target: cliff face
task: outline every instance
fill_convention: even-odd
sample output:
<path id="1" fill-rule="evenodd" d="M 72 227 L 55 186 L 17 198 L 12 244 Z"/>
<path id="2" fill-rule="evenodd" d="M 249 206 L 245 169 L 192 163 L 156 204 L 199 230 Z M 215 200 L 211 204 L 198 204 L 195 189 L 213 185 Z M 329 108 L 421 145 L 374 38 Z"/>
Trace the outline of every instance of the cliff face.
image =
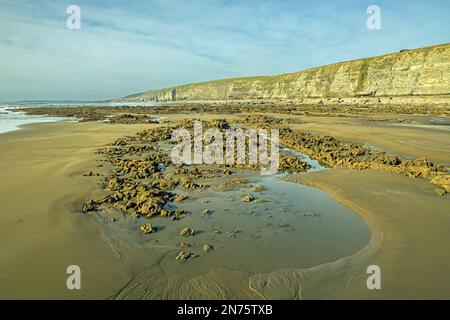
<path id="1" fill-rule="evenodd" d="M 383 56 L 339 63 L 290 74 L 267 77 L 242 78 L 221 80 L 150 91 L 124 98 L 123 100 L 154 101 L 243 100 L 277 100 L 284 99 L 295 100 L 311 98 L 341 98 L 369 96 L 400 96 L 423 95 L 450 95 L 450 44 L 436 46 L 399 52 Z"/>

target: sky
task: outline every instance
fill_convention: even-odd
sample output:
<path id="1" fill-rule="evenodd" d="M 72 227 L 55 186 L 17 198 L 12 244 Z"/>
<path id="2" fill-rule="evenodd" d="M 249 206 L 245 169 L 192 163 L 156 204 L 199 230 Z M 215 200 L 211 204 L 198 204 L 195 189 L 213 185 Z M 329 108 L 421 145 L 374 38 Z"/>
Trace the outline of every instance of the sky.
<path id="1" fill-rule="evenodd" d="M 120 97 L 151 89 L 231 77 L 280 74 L 298 71 L 317 66 L 395 52 L 400 50 L 450 42 L 450 27 L 448 21 L 450 10 L 450 0 L 429 0 L 425 1 L 405 0 L 258 0 L 139 0 L 133 1 L 105 0 L 85 1 L 43 0 L 39 1 L 11 0 L 0 0 L 0 101 L 41 100 L 100 100 Z M 378 5 L 381 13 L 381 30 L 369 30 L 366 23 L 369 16 L 366 9 L 371 5 Z M 66 23 L 70 15 L 66 10 L 71 4 L 80 7 L 81 29 L 68 29 Z"/>

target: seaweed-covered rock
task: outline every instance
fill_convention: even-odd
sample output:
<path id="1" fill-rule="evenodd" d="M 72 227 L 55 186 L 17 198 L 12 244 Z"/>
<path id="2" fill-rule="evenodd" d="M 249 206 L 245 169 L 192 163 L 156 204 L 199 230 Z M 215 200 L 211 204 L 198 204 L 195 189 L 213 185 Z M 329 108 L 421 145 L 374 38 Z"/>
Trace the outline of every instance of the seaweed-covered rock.
<path id="1" fill-rule="evenodd" d="M 148 234 L 153 233 L 155 232 L 155 228 L 149 223 L 145 223 L 140 226 L 140 229 L 143 234 Z"/>
<path id="2" fill-rule="evenodd" d="M 298 159 L 293 157 L 285 157 L 280 160 L 279 167 L 279 171 L 286 171 L 289 173 L 297 173 L 304 172 L 311 168 L 309 164 Z"/>
<path id="3" fill-rule="evenodd" d="M 181 236 L 185 237 L 194 236 L 195 232 L 193 229 L 189 228 L 185 228 L 180 231 L 180 236 Z"/>
<path id="4" fill-rule="evenodd" d="M 203 247 L 203 251 L 205 252 L 209 252 L 213 250 L 213 246 L 212 246 L 208 244 L 204 244 Z"/>
<path id="5" fill-rule="evenodd" d="M 187 253 L 183 251 L 182 251 L 176 256 L 175 260 L 179 261 L 180 262 L 184 262 L 188 259 L 190 258 L 194 258 L 198 257 L 198 255 L 191 253 Z"/>
<path id="6" fill-rule="evenodd" d="M 177 195 L 174 197 L 174 201 L 178 203 L 185 201 L 188 197 L 189 196 L 183 195 Z"/>
<path id="7" fill-rule="evenodd" d="M 251 195 L 246 195 L 242 197 L 242 200 L 245 202 L 251 202 L 255 200 L 255 198 Z"/>
<path id="8" fill-rule="evenodd" d="M 94 200 L 89 200 L 88 202 L 84 203 L 82 208 L 82 212 L 86 214 L 92 212 L 98 211 L 100 208 L 99 209 L 99 204 Z"/>

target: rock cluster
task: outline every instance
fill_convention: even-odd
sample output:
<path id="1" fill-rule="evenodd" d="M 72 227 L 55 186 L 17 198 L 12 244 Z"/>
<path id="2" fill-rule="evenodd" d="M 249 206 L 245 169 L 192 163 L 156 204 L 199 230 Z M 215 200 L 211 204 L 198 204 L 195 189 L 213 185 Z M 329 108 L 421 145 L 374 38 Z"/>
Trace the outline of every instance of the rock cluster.
<path id="1" fill-rule="evenodd" d="M 344 167 L 357 170 L 365 170 L 370 169 L 400 173 L 413 178 L 423 178 L 441 187 L 445 192 L 449 192 L 449 168 L 432 162 L 424 158 L 420 158 L 413 160 L 403 158 L 383 152 L 376 152 L 369 148 L 358 144 L 343 142 L 332 136 L 320 135 L 305 132 L 295 131 L 288 128 L 283 128 L 280 132 L 280 137 L 281 143 L 295 150 L 302 152 L 323 163 L 331 167 Z"/>
<path id="2" fill-rule="evenodd" d="M 258 114 L 267 113 L 285 115 L 303 115 L 311 117 L 317 116 L 338 117 L 354 114 L 364 115 L 383 114 L 443 116 L 450 116 L 450 106 L 448 102 L 448 91 L 445 96 L 423 96 L 411 95 L 387 97 L 377 97 L 369 96 L 346 98 L 320 98 L 293 100 L 280 100 L 232 101 L 227 103 L 210 101 L 185 103 L 181 102 L 148 107 L 133 106 L 135 107 L 122 106 L 112 107 L 108 106 L 96 107 L 65 107 L 25 108 L 11 110 L 25 112 L 31 115 L 46 115 L 64 117 L 74 117 L 82 121 L 96 121 L 103 120 L 113 124 L 122 123 L 111 119 L 122 114 L 127 114 L 126 123 L 149 123 L 148 115 L 177 114 L 181 113 L 192 114 L 206 113 L 215 114 L 243 114 L 243 119 L 247 121 L 259 116 Z M 300 120 L 293 118 L 280 118 L 271 119 L 271 124 L 284 124 L 299 123 Z M 246 124 L 248 122 L 240 121 L 238 122 Z"/>

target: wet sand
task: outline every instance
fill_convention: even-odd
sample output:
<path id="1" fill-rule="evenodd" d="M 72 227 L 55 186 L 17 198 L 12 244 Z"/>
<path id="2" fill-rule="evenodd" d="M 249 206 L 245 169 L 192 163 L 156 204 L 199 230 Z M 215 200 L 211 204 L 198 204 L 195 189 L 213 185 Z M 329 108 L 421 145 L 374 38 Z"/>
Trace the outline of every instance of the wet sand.
<path id="1" fill-rule="evenodd" d="M 123 283 L 127 281 L 128 275 L 107 242 L 101 235 L 99 226 L 80 215 L 80 204 L 99 189 L 94 180 L 82 177 L 82 173 L 97 165 L 95 149 L 121 136 L 136 131 L 136 126 L 107 126 L 94 123 L 53 123 L 47 124 L 26 125 L 25 129 L 0 135 L 0 241 L 2 245 L 0 249 L 0 297 L 4 299 L 25 298 L 41 299 L 104 298 L 109 296 Z M 82 275 L 82 291 L 69 291 L 66 287 L 66 268 L 70 265 L 77 265 L 81 267 Z"/>
<path id="2" fill-rule="evenodd" d="M 245 188 L 237 188 L 233 191 L 219 192 L 212 190 L 205 191 L 185 192 L 190 197 L 178 207 L 189 210 L 190 214 L 177 221 L 159 217 L 149 220 L 157 231 L 149 236 L 143 236 L 136 231 L 145 219 L 121 219 L 113 223 L 103 218 L 102 223 L 115 246 L 122 255 L 133 276 L 131 283 L 124 287 L 116 297 L 122 299 L 137 298 L 141 299 L 172 298 L 190 299 L 194 298 L 207 299 L 251 299 L 264 297 L 262 288 L 255 286 L 251 291 L 248 284 L 252 281 L 276 274 L 287 274 L 275 277 L 279 281 L 286 282 L 285 289 L 292 289 L 291 293 L 281 293 L 269 283 L 263 289 L 278 299 L 296 299 L 295 287 L 302 287 L 299 278 L 289 284 L 286 275 L 301 269 L 336 260 L 344 256 L 350 255 L 362 249 L 370 239 L 370 234 L 363 220 L 342 206 L 338 206 L 327 194 L 312 188 L 285 182 L 274 177 L 263 182 L 259 176 L 258 185 L 262 182 L 267 189 L 254 197 L 269 199 L 269 204 L 244 203 L 239 199 Z M 175 258 L 181 250 L 199 255 L 182 263 L 176 262 Z M 180 238 L 179 230 L 192 226 L 196 233 L 193 238 Z M 201 249 L 205 243 L 213 248 L 207 254 Z M 180 241 L 189 244 L 187 248 L 180 247 Z M 206 207 L 209 211 L 207 215 L 201 213 Z"/>
<path id="3" fill-rule="evenodd" d="M 334 292 L 325 288 L 305 293 L 305 298 L 368 299 L 450 299 L 450 252 L 446 246 L 450 241 L 449 227 L 450 223 L 450 198 L 437 196 L 432 191 L 433 187 L 422 180 L 414 180 L 397 174 L 372 171 L 353 171 L 345 169 L 333 169 L 323 172 L 316 172 L 288 179 L 319 188 L 328 192 L 338 201 L 362 215 L 371 228 L 373 235 L 372 242 L 365 251 L 347 259 L 346 263 L 360 268 L 345 268 L 341 265 L 329 266 L 335 269 L 336 278 Z M 368 265 L 380 265 L 382 276 L 382 290 L 369 291 L 366 286 L 367 275 L 365 271 Z M 311 281 L 316 281 L 322 274 L 316 270 L 311 271 Z"/>
<path id="4" fill-rule="evenodd" d="M 367 246 L 346 258 L 311 268 L 306 264 L 300 268 L 289 268 L 252 274 L 244 271 L 215 268 L 197 276 L 177 274 L 162 277 L 165 253 L 157 254 L 146 263 L 141 263 L 138 250 L 130 250 L 128 258 L 120 255 L 130 247 L 126 241 L 112 244 L 113 239 L 104 236 L 104 226 L 80 214 L 81 204 L 89 198 L 104 195 L 98 185 L 102 178 L 81 176 L 98 165 L 95 150 L 122 136 L 132 134 L 150 125 L 111 125 L 99 123 L 57 123 L 26 126 L 26 130 L 0 135 L 1 214 L 0 235 L 2 244 L 0 266 L 2 284 L 0 294 L 2 298 L 188 298 L 290 298 L 448 298 L 450 285 L 449 276 L 450 259 L 446 245 L 449 241 L 448 229 L 450 225 L 449 198 L 435 195 L 431 184 L 394 174 L 367 171 L 361 172 L 339 169 L 296 176 L 290 179 L 326 190 L 340 202 L 362 216 L 372 230 L 372 240 Z M 68 291 L 65 286 L 67 265 L 78 264 L 82 269 L 85 286 L 82 291 Z M 381 265 L 383 280 L 383 290 L 376 292 L 367 290 L 365 269 L 369 263 Z M 132 273 L 129 266 L 139 261 Z M 148 292 L 149 288 L 164 290 Z"/>

